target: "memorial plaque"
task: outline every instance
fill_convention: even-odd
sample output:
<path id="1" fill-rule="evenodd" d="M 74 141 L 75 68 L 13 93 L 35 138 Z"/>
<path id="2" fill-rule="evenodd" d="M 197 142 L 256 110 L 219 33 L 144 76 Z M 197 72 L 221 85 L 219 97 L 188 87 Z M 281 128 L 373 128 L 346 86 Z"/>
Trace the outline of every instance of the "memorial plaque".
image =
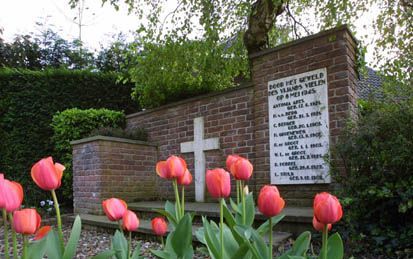
<path id="1" fill-rule="evenodd" d="M 329 167 L 325 160 L 329 152 L 329 133 L 328 100 L 327 73 L 325 68 L 270 81 L 268 83 L 269 124 L 271 184 L 305 184 L 330 183 Z"/>

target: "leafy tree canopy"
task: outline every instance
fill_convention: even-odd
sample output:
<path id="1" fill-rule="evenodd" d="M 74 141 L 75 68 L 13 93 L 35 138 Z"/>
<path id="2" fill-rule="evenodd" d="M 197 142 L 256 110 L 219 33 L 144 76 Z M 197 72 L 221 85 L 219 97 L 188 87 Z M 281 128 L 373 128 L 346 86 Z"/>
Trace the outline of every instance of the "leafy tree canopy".
<path id="1" fill-rule="evenodd" d="M 373 27 L 377 36 L 374 40 L 376 59 L 384 73 L 394 78 L 400 83 L 412 84 L 413 64 L 413 3 L 408 0 L 298 0 L 236 0 L 232 1 L 220 0 L 178 0 L 173 10 L 166 10 L 168 0 L 124 0 L 130 11 L 139 15 L 141 22 L 141 26 L 138 30 L 139 36 L 142 43 L 141 47 L 145 48 L 145 43 L 156 44 L 163 44 L 168 41 L 181 42 L 185 40 L 201 40 L 218 45 L 231 42 L 235 39 L 243 39 L 245 49 L 250 53 L 284 42 L 289 39 L 303 36 L 310 32 L 346 23 L 351 26 L 364 16 L 374 10 L 378 12 L 373 19 Z M 102 0 L 103 3 L 109 2 L 118 10 L 121 0 Z M 69 0 L 71 5 L 75 7 L 79 0 Z M 227 51 L 222 54 L 234 54 L 235 52 Z"/>

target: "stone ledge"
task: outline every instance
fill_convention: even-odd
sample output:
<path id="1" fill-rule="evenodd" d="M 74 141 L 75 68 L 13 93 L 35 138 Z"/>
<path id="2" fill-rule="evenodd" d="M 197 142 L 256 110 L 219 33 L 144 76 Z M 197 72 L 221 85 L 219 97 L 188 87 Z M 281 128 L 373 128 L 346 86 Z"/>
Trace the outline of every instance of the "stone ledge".
<path id="1" fill-rule="evenodd" d="M 149 146 L 157 147 L 159 145 L 143 141 L 128 139 L 124 138 L 112 137 L 99 135 L 97 136 L 96 136 L 85 138 L 79 140 L 75 140 L 70 142 L 71 145 L 77 145 L 95 141 L 107 141 L 124 143 Z"/>

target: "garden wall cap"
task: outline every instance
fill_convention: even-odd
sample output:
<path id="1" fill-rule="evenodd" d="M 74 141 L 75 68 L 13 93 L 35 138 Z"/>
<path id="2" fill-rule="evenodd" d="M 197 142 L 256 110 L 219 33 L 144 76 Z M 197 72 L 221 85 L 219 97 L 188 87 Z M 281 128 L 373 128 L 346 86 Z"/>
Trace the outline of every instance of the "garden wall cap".
<path id="1" fill-rule="evenodd" d="M 156 144 L 138 140 L 129 139 L 125 138 L 114 137 L 98 135 L 97 136 L 89 137 L 77 140 L 71 141 L 70 144 L 73 145 L 77 145 L 95 141 L 106 141 L 117 142 L 133 144 L 140 145 L 152 146 L 157 147 L 158 145 Z"/>

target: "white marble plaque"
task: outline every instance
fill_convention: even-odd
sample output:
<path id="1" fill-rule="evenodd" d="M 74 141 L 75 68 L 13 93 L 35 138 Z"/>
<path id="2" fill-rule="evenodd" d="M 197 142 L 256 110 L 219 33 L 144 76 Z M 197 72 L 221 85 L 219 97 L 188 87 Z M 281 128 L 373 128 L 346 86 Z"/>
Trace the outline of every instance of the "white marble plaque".
<path id="1" fill-rule="evenodd" d="M 329 167 L 325 160 L 326 157 L 329 153 L 329 133 L 328 100 L 327 73 L 325 68 L 283 78 L 268 82 L 269 128 L 271 184 L 305 184 L 330 183 Z"/>

